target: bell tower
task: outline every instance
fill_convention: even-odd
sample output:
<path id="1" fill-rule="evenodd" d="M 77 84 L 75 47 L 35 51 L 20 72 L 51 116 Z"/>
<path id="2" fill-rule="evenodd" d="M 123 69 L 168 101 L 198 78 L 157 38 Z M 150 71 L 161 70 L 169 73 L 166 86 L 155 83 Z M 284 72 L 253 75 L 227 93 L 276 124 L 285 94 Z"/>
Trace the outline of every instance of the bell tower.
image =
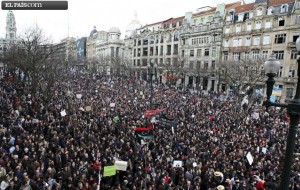
<path id="1" fill-rule="evenodd" d="M 7 39 L 11 40 L 16 38 L 16 29 L 17 31 L 15 17 L 12 11 L 10 9 L 7 14 L 6 21 L 6 39 Z"/>

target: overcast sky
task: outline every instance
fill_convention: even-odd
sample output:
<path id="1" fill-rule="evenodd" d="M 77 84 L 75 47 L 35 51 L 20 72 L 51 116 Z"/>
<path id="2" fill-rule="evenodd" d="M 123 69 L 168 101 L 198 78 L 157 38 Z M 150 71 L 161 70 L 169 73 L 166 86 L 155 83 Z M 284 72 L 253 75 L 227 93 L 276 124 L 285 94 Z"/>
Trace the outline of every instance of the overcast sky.
<path id="1" fill-rule="evenodd" d="M 196 1 L 194 0 L 152 0 L 148 1 L 142 0 L 86 0 L 82 1 L 78 0 L 68 0 L 69 7 L 68 10 L 45 10 L 41 11 L 25 10 L 14 10 L 17 27 L 17 35 L 25 31 L 25 29 L 37 23 L 52 40 L 56 42 L 68 36 L 73 37 L 81 37 L 88 36 L 93 27 L 96 26 L 98 30 L 103 30 L 108 31 L 113 25 L 121 29 L 123 39 L 127 27 L 134 17 L 134 12 L 137 11 L 137 17 L 141 24 L 143 25 L 161 21 L 173 17 L 184 16 L 188 11 L 196 12 L 196 9 L 205 6 L 216 6 L 217 4 L 224 3 L 234 2 L 238 0 L 211 0 L 207 1 L 201 0 Z M 5 36 L 6 17 L 7 11 L 0 10 L 0 38 Z M 245 0 L 246 4 L 255 1 L 253 0 Z"/>

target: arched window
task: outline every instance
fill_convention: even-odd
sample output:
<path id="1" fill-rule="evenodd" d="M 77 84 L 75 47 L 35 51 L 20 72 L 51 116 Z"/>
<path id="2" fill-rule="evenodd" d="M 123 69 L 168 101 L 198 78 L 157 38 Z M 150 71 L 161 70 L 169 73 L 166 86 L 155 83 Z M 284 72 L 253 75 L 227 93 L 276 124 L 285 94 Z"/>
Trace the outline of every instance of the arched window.
<path id="1" fill-rule="evenodd" d="M 288 11 L 288 4 L 283 4 L 281 7 L 280 13 L 287 13 Z"/>
<path id="2" fill-rule="evenodd" d="M 179 39 L 179 32 L 177 30 L 174 34 L 174 41 L 178 41 Z"/>
<path id="3" fill-rule="evenodd" d="M 172 40 L 172 35 L 173 34 L 169 33 L 168 40 L 168 42 L 171 42 Z"/>
<path id="4" fill-rule="evenodd" d="M 273 7 L 269 7 L 267 11 L 267 15 L 272 15 L 274 11 Z"/>

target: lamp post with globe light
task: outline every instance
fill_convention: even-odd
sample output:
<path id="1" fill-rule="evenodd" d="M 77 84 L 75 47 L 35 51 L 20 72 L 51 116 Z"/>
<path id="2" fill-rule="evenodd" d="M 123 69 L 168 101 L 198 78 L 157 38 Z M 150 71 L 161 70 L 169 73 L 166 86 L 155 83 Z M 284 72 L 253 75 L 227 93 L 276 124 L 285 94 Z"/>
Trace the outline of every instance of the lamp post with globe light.
<path id="1" fill-rule="evenodd" d="M 267 109 L 271 106 L 287 108 L 287 112 L 290 118 L 290 125 L 287 139 L 286 150 L 284 161 L 284 164 L 281 176 L 281 180 L 279 190 L 289 190 L 291 167 L 293 163 L 293 159 L 295 146 L 296 135 L 297 133 L 300 116 L 300 57 L 297 59 L 298 67 L 297 73 L 298 77 L 296 92 L 294 99 L 290 101 L 286 104 L 278 103 L 271 102 L 270 98 L 272 93 L 273 87 L 275 83 L 274 77 L 276 76 L 279 71 L 280 67 L 280 62 L 276 59 L 274 54 L 265 62 L 264 66 L 265 72 L 268 77 L 267 82 L 266 80 L 267 88 L 266 94 L 268 99 L 262 103 Z M 298 55 L 300 55 L 300 37 L 296 41 L 296 48 L 298 52 Z"/>

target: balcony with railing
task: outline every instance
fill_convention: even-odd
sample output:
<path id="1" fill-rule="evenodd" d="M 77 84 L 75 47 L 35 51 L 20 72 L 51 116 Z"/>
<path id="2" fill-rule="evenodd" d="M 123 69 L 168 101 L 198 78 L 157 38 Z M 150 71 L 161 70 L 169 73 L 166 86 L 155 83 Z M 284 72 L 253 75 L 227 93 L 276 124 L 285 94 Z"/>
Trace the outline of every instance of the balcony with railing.
<path id="1" fill-rule="evenodd" d="M 288 48 L 296 48 L 296 42 L 288 42 Z"/>
<path id="2" fill-rule="evenodd" d="M 235 47 L 229 47 L 229 51 L 232 52 L 248 52 L 250 50 L 250 46 L 237 46 Z"/>

